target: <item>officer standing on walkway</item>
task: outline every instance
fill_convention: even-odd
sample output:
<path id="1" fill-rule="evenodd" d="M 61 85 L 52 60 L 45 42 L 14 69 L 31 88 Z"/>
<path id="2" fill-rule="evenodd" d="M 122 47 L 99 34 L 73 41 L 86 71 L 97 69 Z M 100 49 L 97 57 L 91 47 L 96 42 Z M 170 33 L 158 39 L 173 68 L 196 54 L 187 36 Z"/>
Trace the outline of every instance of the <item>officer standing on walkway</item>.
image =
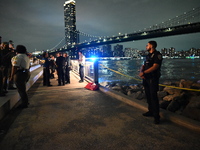
<path id="1" fill-rule="evenodd" d="M 30 77 L 30 70 L 29 72 L 30 66 L 30 60 L 26 53 L 27 53 L 26 47 L 22 45 L 18 45 L 16 48 L 17 55 L 12 58 L 12 71 L 10 80 L 14 79 L 14 82 L 17 88 L 19 94 L 21 98 L 22 104 L 21 103 L 21 108 L 27 108 L 29 103 L 28 102 L 28 96 L 26 92 L 26 84 L 28 81 Z"/>
<path id="2" fill-rule="evenodd" d="M 65 59 L 65 79 L 66 83 L 65 81 L 66 84 L 70 84 L 70 70 L 72 69 L 72 65 L 70 57 L 68 54 L 69 53 L 64 53 L 63 55 Z"/>
<path id="3" fill-rule="evenodd" d="M 43 65 L 42 63 L 43 67 L 43 86 L 48 86 L 48 87 L 52 86 L 50 83 L 50 65 L 49 56 L 48 52 L 44 52 L 43 55 Z"/>
<path id="4" fill-rule="evenodd" d="M 63 85 L 64 87 L 65 83 L 65 58 L 63 57 L 61 52 L 57 53 L 56 63 L 58 78 L 58 86 L 59 86 Z"/>
<path id="5" fill-rule="evenodd" d="M 157 92 L 159 88 L 159 79 L 161 75 L 160 71 L 162 62 L 162 56 L 160 52 L 156 50 L 157 45 L 156 41 L 149 41 L 146 47 L 146 50 L 150 53 L 146 56 L 146 60 L 144 64 L 141 69 L 141 71 L 139 75 L 143 80 L 143 84 L 145 91 L 146 96 L 148 105 L 148 112 L 144 113 L 143 116 L 150 117 L 148 116 L 153 116 L 154 118 L 154 122 L 155 124 L 159 124 L 160 123 L 159 108 L 159 102 L 157 94 Z"/>

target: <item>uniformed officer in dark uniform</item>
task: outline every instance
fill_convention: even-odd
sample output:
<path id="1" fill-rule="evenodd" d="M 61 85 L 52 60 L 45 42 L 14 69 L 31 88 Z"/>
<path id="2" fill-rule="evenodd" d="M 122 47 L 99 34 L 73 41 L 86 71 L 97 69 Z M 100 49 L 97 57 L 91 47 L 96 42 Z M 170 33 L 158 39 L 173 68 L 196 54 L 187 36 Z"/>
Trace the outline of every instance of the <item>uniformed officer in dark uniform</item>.
<path id="1" fill-rule="evenodd" d="M 156 41 L 149 41 L 146 47 L 146 49 L 149 53 L 146 57 L 145 63 L 144 64 L 141 69 L 141 71 L 139 75 L 143 80 L 143 84 L 145 91 L 146 96 L 148 105 L 148 112 L 144 113 L 143 116 L 150 117 L 148 116 L 153 116 L 154 118 L 154 122 L 155 124 L 159 124 L 160 123 L 159 108 L 159 102 L 157 94 L 157 92 L 159 88 L 159 79 L 161 75 L 160 71 L 161 69 L 162 60 L 162 56 L 160 52 L 156 50 L 157 45 Z"/>
<path id="2" fill-rule="evenodd" d="M 48 52 L 44 52 L 43 55 L 43 65 L 42 63 L 43 67 L 43 84 L 44 86 L 48 86 L 48 87 L 52 86 L 50 83 L 50 65 L 49 56 Z"/>
<path id="3" fill-rule="evenodd" d="M 61 52 L 60 52 L 58 53 L 57 54 L 56 63 L 58 78 L 58 86 L 65 85 L 65 58 L 63 57 Z"/>
<path id="4" fill-rule="evenodd" d="M 12 58 L 12 71 L 10 80 L 14 79 L 14 82 L 17 88 L 19 94 L 21 98 L 22 103 L 21 106 L 23 108 L 27 108 L 29 103 L 28 102 L 28 96 L 26 92 L 26 84 L 30 77 L 30 71 L 29 73 L 30 64 L 30 60 L 26 53 L 27 53 L 26 47 L 22 45 L 19 45 L 16 47 L 17 55 Z"/>
<path id="5" fill-rule="evenodd" d="M 65 81 L 66 84 L 70 84 L 70 70 L 72 69 L 72 65 L 70 57 L 67 53 L 64 53 L 65 63 L 65 79 L 66 83 Z"/>

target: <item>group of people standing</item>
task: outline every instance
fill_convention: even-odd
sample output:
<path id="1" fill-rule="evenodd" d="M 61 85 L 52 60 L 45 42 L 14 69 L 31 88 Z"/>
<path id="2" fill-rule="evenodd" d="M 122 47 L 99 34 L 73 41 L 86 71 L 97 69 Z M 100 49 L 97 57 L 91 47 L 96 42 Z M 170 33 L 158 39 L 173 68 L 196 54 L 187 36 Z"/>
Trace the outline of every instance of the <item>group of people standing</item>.
<path id="1" fill-rule="evenodd" d="M 28 96 L 26 92 L 26 84 L 28 81 L 30 77 L 30 70 L 29 72 L 30 66 L 30 59 L 25 46 L 21 45 L 17 45 L 16 49 L 14 49 L 14 45 L 13 45 L 12 41 L 8 41 L 10 42 L 5 42 L 1 43 L 0 56 L 0 96 L 6 96 L 7 90 L 17 89 L 19 94 L 21 98 L 21 103 L 20 107 L 25 108 L 27 108 L 29 103 L 28 102 Z M 17 87 L 14 87 L 14 83 L 15 85 Z"/>
<path id="2" fill-rule="evenodd" d="M 16 52 L 14 50 L 14 46 L 12 41 L 10 40 L 9 42 L 5 42 L 1 43 L 0 48 L 0 96 L 6 96 L 6 92 L 7 94 L 9 89 L 10 90 L 16 89 L 13 85 L 13 80 L 9 80 L 11 76 L 11 72 L 12 66 L 11 60 L 16 54 Z"/>
<path id="3" fill-rule="evenodd" d="M 73 67 L 72 64 L 70 57 L 67 53 L 58 52 L 55 57 L 52 55 L 49 56 L 48 52 L 44 52 L 43 55 L 43 63 L 42 61 L 43 69 L 43 85 L 46 86 L 52 86 L 49 80 L 54 78 L 54 73 L 57 72 L 58 80 L 58 86 L 63 86 L 66 84 L 70 84 L 70 69 L 71 71 Z M 85 82 L 84 81 L 84 75 L 85 57 L 80 50 L 78 53 L 79 55 L 78 64 L 79 62 L 79 70 L 80 78 L 79 83 Z"/>
<path id="4" fill-rule="evenodd" d="M 59 52 L 56 54 L 56 58 L 52 55 L 49 56 L 48 52 L 44 52 L 43 55 L 43 64 L 42 62 L 43 68 L 43 85 L 46 86 L 53 86 L 50 83 L 50 79 L 54 78 L 54 74 L 56 70 L 57 71 L 58 81 L 58 86 L 64 86 L 66 84 L 70 84 L 70 71 L 72 68 L 72 64 L 69 55 L 67 53 L 63 53 Z"/>
<path id="5" fill-rule="evenodd" d="M 5 96 L 7 92 L 7 89 L 17 89 L 13 87 L 13 80 L 17 88 L 19 95 L 21 96 L 22 104 L 21 106 L 24 108 L 28 107 L 28 97 L 26 91 L 26 84 L 30 77 L 30 71 L 29 73 L 30 65 L 30 58 L 28 57 L 26 47 L 22 45 L 17 45 L 15 53 L 12 43 L 6 42 L 2 42 L 0 49 L 0 96 Z M 157 94 L 159 87 L 159 79 L 161 75 L 160 72 L 163 58 L 160 52 L 156 50 L 157 45 L 156 41 L 150 41 L 147 43 L 146 50 L 150 53 L 146 57 L 144 64 L 141 68 L 139 75 L 143 79 L 143 83 L 146 95 L 148 106 L 148 111 L 142 115 L 148 117 L 154 117 L 154 124 L 160 124 L 159 106 L 159 102 Z M 43 86 L 52 86 L 50 83 L 50 79 L 55 77 L 54 76 L 55 71 L 57 71 L 58 79 L 58 87 L 66 84 L 70 84 L 70 71 L 72 68 L 72 64 L 70 58 L 67 53 L 58 52 L 56 59 L 53 55 L 49 55 L 46 51 L 43 54 Z M 80 83 L 84 81 L 84 73 L 85 57 L 80 50 L 78 59 L 79 65 Z"/>

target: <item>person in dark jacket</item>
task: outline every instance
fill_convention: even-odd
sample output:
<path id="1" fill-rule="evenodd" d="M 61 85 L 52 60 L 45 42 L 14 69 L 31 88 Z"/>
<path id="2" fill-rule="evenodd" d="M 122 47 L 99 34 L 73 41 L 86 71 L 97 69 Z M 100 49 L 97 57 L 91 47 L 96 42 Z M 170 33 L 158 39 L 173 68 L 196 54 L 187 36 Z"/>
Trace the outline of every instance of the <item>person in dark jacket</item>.
<path id="1" fill-rule="evenodd" d="M 63 57 L 61 52 L 59 52 L 58 54 L 57 52 L 56 64 L 58 79 L 58 86 L 65 85 L 65 58 Z"/>
<path id="2" fill-rule="evenodd" d="M 1 86 L 0 84 L 1 88 L 0 91 L 1 95 L 3 95 L 9 91 L 7 91 L 8 87 L 7 89 L 8 85 L 8 80 L 10 76 L 11 72 L 12 65 L 11 62 L 12 57 L 15 56 L 15 53 L 10 50 L 9 47 L 9 43 L 7 42 L 3 42 L 1 46 L 1 55 L 0 53 L 1 57 L 0 59 L 1 63 L 1 73 L 0 73 L 2 77 L 0 77 L 1 79 L 0 78 L 1 82 L 0 80 Z"/>
<path id="3" fill-rule="evenodd" d="M 6 95 L 6 91 L 2 90 L 4 89 L 3 86 L 4 88 L 5 74 L 4 76 L 5 72 L 5 66 L 4 59 L 5 55 L 9 52 L 9 48 L 8 43 L 4 42 L 3 42 L 0 47 L 0 96 L 4 96 Z"/>
<path id="4" fill-rule="evenodd" d="M 160 71 L 161 69 L 162 60 L 162 56 L 160 52 L 156 50 L 157 45 L 156 41 L 149 41 L 146 47 L 146 48 L 149 53 L 146 57 L 146 60 L 144 64 L 141 69 L 141 71 L 139 75 L 143 80 L 143 84 L 145 91 L 146 96 L 148 105 L 148 112 L 147 112 L 142 115 L 147 117 L 151 116 L 154 117 L 154 122 L 155 124 L 159 124 L 160 123 L 159 108 L 159 100 L 157 94 L 157 92 L 159 88 L 159 79 L 161 75 Z"/>
<path id="5" fill-rule="evenodd" d="M 70 71 L 72 68 L 72 64 L 70 59 L 70 55 L 69 57 L 67 53 L 64 53 L 65 63 L 65 78 L 66 84 L 70 84 Z"/>
<path id="6" fill-rule="evenodd" d="M 54 75 L 56 66 L 55 61 L 55 57 L 52 55 L 50 55 L 50 79 L 54 79 L 55 78 Z"/>
<path id="7" fill-rule="evenodd" d="M 43 54 L 43 65 L 42 63 L 43 67 L 43 86 L 52 86 L 50 83 L 50 63 L 49 59 L 48 54 L 49 53 L 45 52 Z"/>

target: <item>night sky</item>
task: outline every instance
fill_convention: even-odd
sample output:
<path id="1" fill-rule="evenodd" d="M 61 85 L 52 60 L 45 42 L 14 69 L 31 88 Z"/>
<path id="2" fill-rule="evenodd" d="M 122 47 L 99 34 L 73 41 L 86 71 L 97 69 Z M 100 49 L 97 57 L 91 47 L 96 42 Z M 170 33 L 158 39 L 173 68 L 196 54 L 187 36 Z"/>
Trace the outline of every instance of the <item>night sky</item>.
<path id="1" fill-rule="evenodd" d="M 77 29 L 88 34 L 98 36 L 110 36 L 117 35 L 120 33 L 132 33 L 137 31 L 173 18 L 200 6 L 200 0 L 76 0 Z M 2 37 L 2 41 L 6 41 L 13 40 L 15 45 L 22 44 L 26 46 L 29 52 L 32 52 L 36 50 L 45 50 L 54 48 L 64 36 L 64 9 L 63 5 L 66 0 L 0 0 L 0 36 Z M 200 33 L 196 33 L 194 34 L 189 34 L 151 39 L 132 42 L 121 43 L 126 47 L 137 48 L 141 50 L 145 48 L 146 43 L 150 40 L 155 40 L 159 43 L 157 49 L 175 47 L 177 51 L 180 50 L 187 50 L 193 47 L 196 48 L 200 48 Z"/>

